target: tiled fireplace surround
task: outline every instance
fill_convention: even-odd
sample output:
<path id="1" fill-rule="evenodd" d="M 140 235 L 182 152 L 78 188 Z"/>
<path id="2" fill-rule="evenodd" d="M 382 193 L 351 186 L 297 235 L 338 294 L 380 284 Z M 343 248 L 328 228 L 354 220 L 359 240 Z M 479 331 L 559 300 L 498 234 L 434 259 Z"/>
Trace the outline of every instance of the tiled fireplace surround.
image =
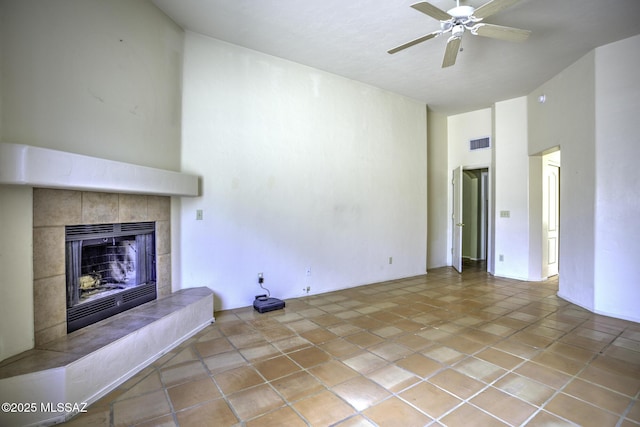
<path id="1" fill-rule="evenodd" d="M 170 217 L 171 201 L 169 196 L 121 194 L 115 193 L 33 188 L 33 244 L 35 348 L 0 362 L 0 402 L 94 402 L 153 361 L 212 322 L 213 318 L 213 293 L 208 287 L 188 287 L 172 292 L 171 279 L 171 248 Z M 156 225 L 156 271 L 158 299 L 118 314 L 70 334 L 66 333 L 65 236 L 65 225 L 127 222 L 154 221 Z M 38 411 L 0 412 L 0 425 L 50 425 L 69 419 L 75 412 Z M 94 369 L 97 364 L 110 369 Z"/>
<path id="2" fill-rule="evenodd" d="M 163 298 L 171 293 L 171 249 L 170 218 L 170 196 L 161 196 L 91 192 L 35 188 L 33 195 L 33 213 L 34 329 L 36 347 L 43 344 L 67 335 L 66 314 L 65 247 L 65 225 L 152 221 L 156 222 L 156 265 L 158 298 Z"/>

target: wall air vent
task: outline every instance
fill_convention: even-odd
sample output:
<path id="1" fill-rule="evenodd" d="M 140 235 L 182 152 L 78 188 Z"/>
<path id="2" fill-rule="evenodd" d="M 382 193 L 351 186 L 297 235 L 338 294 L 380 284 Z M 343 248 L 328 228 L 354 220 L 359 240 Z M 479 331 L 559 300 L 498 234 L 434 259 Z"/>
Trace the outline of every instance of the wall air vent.
<path id="1" fill-rule="evenodd" d="M 469 147 L 470 147 L 470 151 L 481 149 L 490 148 L 490 137 L 484 137 L 486 138 L 482 138 L 470 140 Z"/>

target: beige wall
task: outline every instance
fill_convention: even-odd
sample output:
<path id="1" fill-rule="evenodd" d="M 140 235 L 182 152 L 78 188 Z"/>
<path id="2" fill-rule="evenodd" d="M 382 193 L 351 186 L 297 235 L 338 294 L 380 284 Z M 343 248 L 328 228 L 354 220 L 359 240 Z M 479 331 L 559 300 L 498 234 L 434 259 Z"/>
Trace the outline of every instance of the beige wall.
<path id="1" fill-rule="evenodd" d="M 448 165 L 448 144 L 447 117 L 434 111 L 429 110 L 428 115 L 428 177 L 427 181 L 428 187 L 428 215 L 427 268 L 435 268 L 449 265 L 447 257 L 449 246 L 447 236 L 448 225 L 450 221 L 447 215 L 448 207 L 448 195 L 450 184 Z"/>
<path id="2" fill-rule="evenodd" d="M 426 269 L 427 213 L 427 110 L 423 103 L 345 78 L 197 34 L 186 33 L 184 77 L 183 171 L 203 176 L 203 197 L 182 200 L 181 285 L 204 284 L 216 290 L 217 306 L 224 309 L 250 305 L 259 289 L 256 274 L 264 272 L 266 287 L 279 298 L 300 297 L 307 286 L 315 293 L 425 273 Z M 195 221 L 196 210 L 203 209 L 204 220 Z"/>
<path id="3" fill-rule="evenodd" d="M 57 0 L 53 1 L 25 0 L 0 1 L 0 141 L 38 146 L 172 170 L 180 170 L 181 101 L 180 97 L 183 32 L 177 25 L 148 1 Z M 0 191 L 1 226 L 12 233 L 0 236 L 0 293 L 0 360 L 33 347 L 33 284 L 31 215 L 32 188 L 1 186 Z"/>
<path id="4" fill-rule="evenodd" d="M 594 310 L 594 254 L 596 249 L 594 240 L 595 218 L 595 188 L 597 183 L 595 168 L 595 115 L 597 100 L 595 94 L 595 69 L 594 64 L 595 52 L 592 51 L 528 95 L 528 155 L 538 155 L 555 147 L 560 147 L 562 154 L 561 183 L 560 246 L 560 295 L 590 310 Z M 538 103 L 538 97 L 543 94 L 547 97 L 545 103 Z M 534 221 L 541 222 L 541 214 Z"/>

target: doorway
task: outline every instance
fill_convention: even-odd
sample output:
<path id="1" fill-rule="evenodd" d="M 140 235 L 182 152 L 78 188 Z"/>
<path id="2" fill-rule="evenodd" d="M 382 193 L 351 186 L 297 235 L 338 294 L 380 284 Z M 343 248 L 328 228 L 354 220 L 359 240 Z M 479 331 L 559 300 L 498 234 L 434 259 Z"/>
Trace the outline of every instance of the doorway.
<path id="1" fill-rule="evenodd" d="M 488 169 L 479 169 L 463 170 L 463 196 L 462 213 L 464 225 L 462 235 L 462 258 L 464 266 L 469 267 L 480 268 L 486 271 L 487 245 L 488 213 Z"/>
<path id="2" fill-rule="evenodd" d="M 560 149 L 553 152 L 543 155 L 542 212 L 542 234 L 542 277 L 547 278 L 558 275 L 560 266 L 559 252 L 560 238 L 560 176 L 561 156 Z"/>
<path id="3" fill-rule="evenodd" d="M 464 267 L 487 271 L 488 248 L 489 222 L 489 168 L 466 169 L 458 166 L 453 172 L 453 223 L 452 265 L 460 273 Z"/>

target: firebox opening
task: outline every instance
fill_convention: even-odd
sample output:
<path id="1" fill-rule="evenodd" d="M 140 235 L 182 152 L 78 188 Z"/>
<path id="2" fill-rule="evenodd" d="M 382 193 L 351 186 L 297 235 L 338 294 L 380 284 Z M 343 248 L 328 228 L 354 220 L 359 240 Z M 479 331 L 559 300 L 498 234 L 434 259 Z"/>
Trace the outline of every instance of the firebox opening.
<path id="1" fill-rule="evenodd" d="M 155 222 L 140 222 L 138 223 L 125 223 L 69 226 L 65 227 L 66 244 L 67 332 L 71 332 L 149 301 L 156 299 L 155 240 Z"/>

